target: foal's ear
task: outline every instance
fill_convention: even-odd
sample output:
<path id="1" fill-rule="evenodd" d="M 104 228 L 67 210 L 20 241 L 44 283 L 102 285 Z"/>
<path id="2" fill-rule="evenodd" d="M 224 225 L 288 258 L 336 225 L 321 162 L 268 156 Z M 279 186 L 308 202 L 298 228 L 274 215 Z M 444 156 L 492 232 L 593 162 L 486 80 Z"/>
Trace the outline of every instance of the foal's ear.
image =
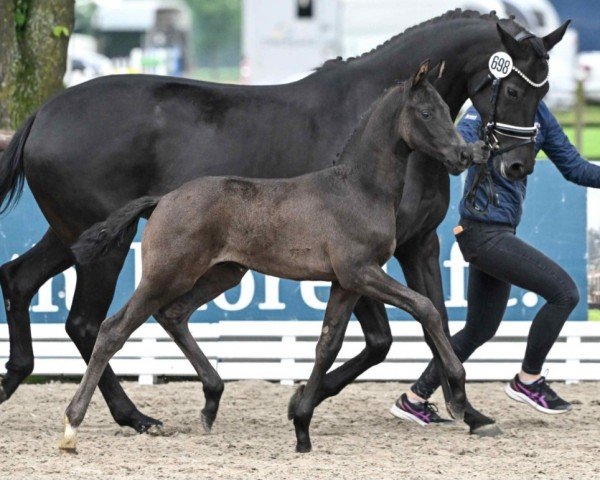
<path id="1" fill-rule="evenodd" d="M 421 64 L 411 80 L 411 88 L 415 88 L 419 86 L 424 79 L 426 78 L 429 71 L 429 66 L 430 60 L 428 59 Z"/>

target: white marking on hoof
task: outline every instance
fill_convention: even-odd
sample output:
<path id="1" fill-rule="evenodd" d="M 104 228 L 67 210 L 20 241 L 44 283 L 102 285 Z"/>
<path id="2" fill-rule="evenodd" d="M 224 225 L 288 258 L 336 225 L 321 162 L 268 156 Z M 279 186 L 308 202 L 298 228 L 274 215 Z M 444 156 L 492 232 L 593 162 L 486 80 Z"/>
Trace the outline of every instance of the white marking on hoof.
<path id="1" fill-rule="evenodd" d="M 60 445 L 60 449 L 63 450 L 72 452 L 76 450 L 77 432 L 77 428 L 71 426 L 69 421 L 67 417 L 65 416 L 64 424 L 65 423 L 63 435 Z"/>

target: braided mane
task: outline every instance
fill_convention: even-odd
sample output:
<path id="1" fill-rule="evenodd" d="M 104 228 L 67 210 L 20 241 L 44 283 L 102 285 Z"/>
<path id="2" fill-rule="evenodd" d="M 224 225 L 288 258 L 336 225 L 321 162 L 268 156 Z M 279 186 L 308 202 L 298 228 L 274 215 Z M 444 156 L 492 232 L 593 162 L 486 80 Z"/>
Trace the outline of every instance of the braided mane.
<path id="1" fill-rule="evenodd" d="M 358 56 L 345 59 L 339 57 L 325 61 L 324 64 L 316 69 L 317 71 L 325 69 L 333 68 L 344 65 L 371 55 L 384 49 L 404 36 L 424 27 L 444 22 L 448 20 L 459 19 L 479 19 L 491 21 L 501 21 L 495 11 L 485 14 L 472 10 L 464 10 L 457 8 L 457 9 L 448 11 L 440 16 L 432 18 L 414 26 L 408 28 L 402 32 L 392 37 L 373 49 Z M 514 21 L 514 15 L 505 21 L 511 21 L 523 29 L 518 23 Z"/>

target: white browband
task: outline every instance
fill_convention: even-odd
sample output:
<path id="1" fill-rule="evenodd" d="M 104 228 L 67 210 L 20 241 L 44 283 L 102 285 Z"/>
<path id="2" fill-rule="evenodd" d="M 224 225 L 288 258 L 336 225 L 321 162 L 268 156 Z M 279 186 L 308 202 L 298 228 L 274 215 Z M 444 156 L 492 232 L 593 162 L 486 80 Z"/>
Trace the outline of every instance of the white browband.
<path id="1" fill-rule="evenodd" d="M 549 67 L 548 70 L 548 74 L 544 80 L 542 82 L 538 83 L 533 82 L 530 78 L 529 78 L 519 69 L 513 65 L 512 70 L 514 71 L 521 77 L 530 85 L 535 88 L 539 88 L 543 86 L 547 83 L 548 83 L 549 77 Z"/>

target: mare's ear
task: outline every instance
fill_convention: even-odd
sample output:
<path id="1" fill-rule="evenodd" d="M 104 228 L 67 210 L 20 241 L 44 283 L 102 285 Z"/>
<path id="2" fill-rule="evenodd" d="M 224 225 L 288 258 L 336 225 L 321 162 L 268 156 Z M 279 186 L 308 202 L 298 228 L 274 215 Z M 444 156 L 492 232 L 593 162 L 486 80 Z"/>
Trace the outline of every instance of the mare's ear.
<path id="1" fill-rule="evenodd" d="M 550 51 L 555 45 L 561 41 L 571 21 L 572 20 L 567 20 L 560 26 L 554 31 L 543 37 L 542 41 L 546 50 L 546 51 Z"/>
<path id="2" fill-rule="evenodd" d="M 417 71 L 412 78 L 410 88 L 414 88 L 418 87 L 425 78 L 426 78 L 429 71 L 429 64 L 430 62 L 428 58 L 420 65 Z"/>
<path id="3" fill-rule="evenodd" d="M 498 21 L 496 24 L 499 35 L 502 43 L 506 49 L 509 54 L 514 57 L 516 56 L 520 56 L 524 54 L 524 48 Z"/>
<path id="4" fill-rule="evenodd" d="M 428 71 L 427 78 L 431 83 L 433 83 L 438 79 L 442 78 L 445 68 L 445 61 L 441 60 L 435 67 Z"/>

